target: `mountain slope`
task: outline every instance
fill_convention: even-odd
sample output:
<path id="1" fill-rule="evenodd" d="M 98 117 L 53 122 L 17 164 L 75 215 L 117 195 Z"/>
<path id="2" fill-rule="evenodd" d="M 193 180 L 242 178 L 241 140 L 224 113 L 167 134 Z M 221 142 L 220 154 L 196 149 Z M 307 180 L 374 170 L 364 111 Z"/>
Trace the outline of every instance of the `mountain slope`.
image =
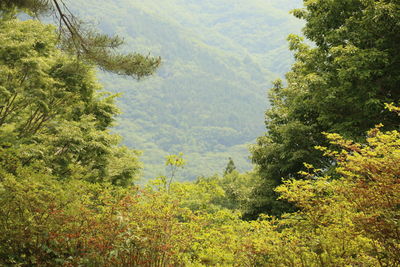
<path id="1" fill-rule="evenodd" d="M 120 117 L 116 131 L 123 135 L 125 144 L 144 151 L 143 158 L 146 165 L 145 176 L 150 177 L 163 173 L 163 157 L 168 154 L 183 152 L 189 164 L 181 175 L 187 180 L 201 174 L 206 175 L 221 171 L 227 162 L 227 158 L 231 156 L 240 170 L 249 169 L 247 145 L 264 131 L 263 116 L 266 106 L 265 93 L 272 81 L 287 70 L 291 62 L 291 54 L 287 51 L 286 36 L 292 32 L 299 32 L 302 23 L 294 19 L 287 13 L 290 8 L 300 5 L 300 1 L 223 0 L 213 1 L 178 0 L 149 0 L 142 2 L 129 0 L 117 0 L 102 2 L 91 0 L 73 2 L 77 10 L 86 10 L 81 15 L 89 21 L 94 21 L 101 30 L 108 33 L 115 33 L 126 38 L 127 44 L 126 49 L 161 56 L 164 62 L 156 75 L 139 82 L 109 74 L 101 74 L 101 80 L 107 90 L 124 93 L 118 101 L 123 113 Z"/>

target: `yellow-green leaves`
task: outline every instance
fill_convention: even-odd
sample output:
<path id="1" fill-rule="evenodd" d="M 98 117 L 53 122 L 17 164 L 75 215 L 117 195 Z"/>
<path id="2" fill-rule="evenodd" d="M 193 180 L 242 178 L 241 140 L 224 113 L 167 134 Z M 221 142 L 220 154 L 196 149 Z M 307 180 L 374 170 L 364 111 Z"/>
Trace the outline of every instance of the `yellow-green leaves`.
<path id="1" fill-rule="evenodd" d="M 328 139 L 334 144 L 340 147 L 340 151 L 332 151 L 326 148 L 322 148 L 325 154 L 333 158 L 337 164 L 336 170 L 342 177 L 334 179 L 329 177 L 311 173 L 305 173 L 307 177 L 313 179 L 301 180 L 286 180 L 282 186 L 276 188 L 282 198 L 292 202 L 300 209 L 297 213 L 286 215 L 280 222 L 291 227 L 284 230 L 299 236 L 299 242 L 303 242 L 303 246 L 309 247 L 311 252 L 299 251 L 297 246 L 292 248 L 300 253 L 298 257 L 306 258 L 307 266 L 343 266 L 350 264 L 362 263 L 371 266 L 381 264 L 390 266 L 399 261 L 399 239 L 395 234 L 400 230 L 396 219 L 399 215 L 400 195 L 399 179 L 400 169 L 400 136 L 398 131 L 381 132 L 382 124 L 369 131 L 366 144 L 359 144 L 345 139 L 337 134 L 327 134 Z M 311 165 L 305 165 L 311 170 Z"/>
<path id="2" fill-rule="evenodd" d="M 179 153 L 178 155 L 170 155 L 166 157 L 166 161 L 165 165 L 167 166 L 176 167 L 183 167 L 186 163 L 184 159 L 183 158 L 183 153 Z"/>

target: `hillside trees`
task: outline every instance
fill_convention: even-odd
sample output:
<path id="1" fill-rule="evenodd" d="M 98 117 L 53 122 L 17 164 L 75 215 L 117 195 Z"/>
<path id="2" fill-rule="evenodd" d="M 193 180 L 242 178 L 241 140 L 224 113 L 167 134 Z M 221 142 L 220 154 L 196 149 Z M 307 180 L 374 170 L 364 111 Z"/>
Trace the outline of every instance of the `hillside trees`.
<path id="1" fill-rule="evenodd" d="M 253 168 L 248 160 L 248 144 L 254 141 L 256 137 L 263 133 L 263 114 L 266 104 L 263 98 L 265 88 L 275 76 L 287 71 L 292 61 L 292 54 L 287 52 L 286 36 L 291 32 L 298 32 L 302 23 L 288 14 L 289 6 L 300 6 L 300 0 L 275 1 L 248 0 L 245 5 L 228 0 L 208 1 L 186 1 L 174 0 L 161 2 L 156 0 L 141 1 L 121 0 L 100 1 L 92 0 L 65 1 L 73 12 L 81 18 L 94 23 L 104 33 L 115 33 L 125 38 L 127 51 L 132 47 L 141 53 L 161 56 L 163 62 L 156 74 L 137 83 L 131 80 L 108 73 L 99 73 L 99 77 L 106 89 L 115 92 L 123 92 L 123 97 L 118 99 L 119 106 L 123 112 L 118 118 L 117 133 L 123 136 L 124 144 L 144 151 L 141 159 L 145 164 L 143 173 L 146 180 L 164 173 L 164 156 L 184 152 L 188 160 L 188 164 L 177 179 L 194 180 L 200 175 L 210 176 L 225 168 L 227 157 L 232 156 L 239 171 L 246 171 Z"/>
<path id="2" fill-rule="evenodd" d="M 136 152 L 118 146 L 119 138 L 108 131 L 118 111 L 113 102 L 114 96 L 99 91 L 100 87 L 95 78 L 93 68 L 85 63 L 60 51 L 57 47 L 57 37 L 52 26 L 45 26 L 39 22 L 30 20 L 23 22 L 13 19 L 0 22 L 0 38 L 2 42 L 0 49 L 0 136 L 1 154 L 0 161 L 7 162 L 9 157 L 16 157 L 19 164 L 23 166 L 39 163 L 53 175 L 61 179 L 76 177 L 91 181 L 106 181 L 121 185 L 131 183 L 140 168 Z M 5 168 L 11 173 L 15 173 L 17 166 L 5 164 Z"/>
<path id="3" fill-rule="evenodd" d="M 282 177 L 299 178 L 298 172 L 305 169 L 303 163 L 307 162 L 328 171 L 333 163 L 312 148 L 317 145 L 325 143 L 322 132 L 336 132 L 358 141 L 365 140 L 365 132 L 381 121 L 387 130 L 398 128 L 399 118 L 384 109 L 384 103 L 396 102 L 400 101 L 400 91 L 398 85 L 400 81 L 400 57 L 399 36 L 400 4 L 396 1 L 370 1 L 366 0 L 344 1 L 304 1 L 305 8 L 292 11 L 294 15 L 306 21 L 304 35 L 316 45 L 306 44 L 302 38 L 294 35 L 289 37 L 290 49 L 295 52 L 295 62 L 287 76 L 287 86 L 283 86 L 281 82 L 276 82 L 270 93 L 271 108 L 266 112 L 266 125 L 268 132 L 258 139 L 252 150 L 252 161 L 258 165 L 260 174 L 264 180 L 264 186 L 255 192 L 252 208 L 249 212 L 250 217 L 262 212 L 278 214 L 287 209 L 282 203 L 276 203 L 273 188 L 281 183 Z"/>
<path id="4" fill-rule="evenodd" d="M 52 18 L 58 27 L 60 45 L 63 50 L 77 55 L 80 59 L 89 63 L 93 63 L 102 69 L 108 71 L 122 75 L 128 75 L 139 79 L 153 73 L 161 63 L 161 59 L 142 55 L 138 53 L 123 54 L 116 50 L 123 44 L 123 40 L 117 36 L 109 36 L 101 34 L 92 27 L 75 16 L 68 8 L 64 0 L 5 0 L 0 3 L 1 14 L 9 16 L 22 11 L 36 17 L 44 16 Z"/>
<path id="5" fill-rule="evenodd" d="M 241 220 L 239 212 L 226 209 L 222 197 L 226 189 L 246 184 L 248 177 L 227 177 L 239 174 L 235 171 L 224 178 L 199 179 L 196 183 L 174 183 L 169 194 L 163 187 L 153 188 L 116 187 L 106 183 L 95 184 L 80 180 L 58 181 L 48 174 L 35 170 L 36 166 L 19 167 L 15 174 L 4 173 L 0 167 L 0 242 L 0 265 L 26 265 L 61 266 L 65 265 L 126 266 L 213 266 L 217 265 L 232 266 L 399 266 L 399 227 L 398 223 L 400 198 L 399 182 L 400 140 L 399 131 L 382 131 L 380 125 L 368 132 L 366 144 L 362 144 L 348 140 L 337 134 L 327 134 L 329 141 L 340 148 L 339 152 L 319 146 L 323 153 L 337 163 L 339 177 L 333 179 L 310 166 L 303 180 L 293 179 L 286 180 L 278 189 L 281 197 L 295 204 L 299 211 L 274 219 L 266 217 L 251 222 Z"/>

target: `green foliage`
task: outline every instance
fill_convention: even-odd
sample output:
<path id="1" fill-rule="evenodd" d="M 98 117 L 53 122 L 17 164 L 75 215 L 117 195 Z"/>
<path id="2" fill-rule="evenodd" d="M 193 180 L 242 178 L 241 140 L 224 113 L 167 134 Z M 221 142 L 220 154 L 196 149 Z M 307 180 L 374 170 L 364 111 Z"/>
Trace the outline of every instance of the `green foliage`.
<path id="1" fill-rule="evenodd" d="M 100 87 L 93 74 L 93 68 L 59 51 L 53 27 L 43 25 L 36 21 L 29 20 L 23 22 L 13 19 L 0 22 L 0 38 L 2 42 L 0 49 L 0 86 L 1 90 L 0 107 L 0 146 L 14 153 L 16 158 L 25 166 L 37 163 L 43 164 L 54 175 L 62 179 L 78 177 L 92 182 L 107 181 L 117 184 L 124 185 L 131 183 L 137 175 L 140 168 L 136 152 L 118 146 L 119 138 L 108 131 L 118 110 L 114 104 L 115 96 L 99 92 Z"/>
<path id="2" fill-rule="evenodd" d="M 81 60 L 95 64 L 102 69 L 108 71 L 122 75 L 128 75 L 139 79 L 152 74 L 160 65 L 161 59 L 148 56 L 144 56 L 138 53 L 125 54 L 119 53 L 115 50 L 123 44 L 123 40 L 117 36 L 112 37 L 99 33 L 89 26 L 85 24 L 71 12 L 63 0 L 58 0 L 6 0 L 1 2 L 0 7 L 1 12 L 0 15 L 12 15 L 22 11 L 30 15 L 38 17 L 44 16 L 53 18 L 56 25 L 59 26 L 58 31 L 59 36 L 63 50 L 70 52 L 79 56 Z"/>
<path id="3" fill-rule="evenodd" d="M 232 158 L 230 157 L 226 167 L 224 171 L 224 175 L 226 175 L 232 173 L 236 168 L 236 167 Z"/>
<path id="4" fill-rule="evenodd" d="M 170 155 L 166 157 L 165 165 L 168 169 L 169 173 L 169 176 L 162 175 L 157 178 L 150 181 L 150 184 L 156 186 L 157 189 L 169 193 L 171 189 L 171 184 L 176 175 L 178 170 L 184 168 L 184 167 L 186 163 L 184 159 L 183 158 L 183 153 L 179 153 L 178 155 Z"/>
<path id="5" fill-rule="evenodd" d="M 398 131 L 381 132 L 380 128 L 374 128 L 368 132 L 367 144 L 361 144 L 349 141 L 337 134 L 328 134 L 327 136 L 331 143 L 341 147 L 341 152 L 331 151 L 326 148 L 320 147 L 325 155 L 335 158 L 338 165 L 337 172 L 343 177 L 333 180 L 328 176 L 322 177 L 315 174 L 306 174 L 310 179 L 302 180 L 289 180 L 277 189 L 283 198 L 296 203 L 301 211 L 291 215 L 287 215 L 285 219 L 292 225 L 294 220 L 295 224 L 289 231 L 297 231 L 300 236 L 300 242 L 311 248 L 310 252 L 297 250 L 297 259 L 311 256 L 320 261 L 319 265 L 305 264 L 309 266 L 334 266 L 353 265 L 361 262 L 367 266 L 397 266 L 399 259 L 399 239 L 394 233 L 398 232 L 399 226 L 396 219 L 399 215 L 400 192 L 398 186 L 400 169 L 398 164 L 400 143 Z"/>
<path id="6" fill-rule="evenodd" d="M 205 211 L 208 213 L 213 213 L 224 209 L 228 209 L 242 214 L 248 207 L 250 195 L 253 189 L 259 185 L 259 177 L 254 173 L 245 173 L 241 174 L 234 170 L 232 173 L 225 175 L 221 177 L 216 175 L 209 177 L 198 177 L 194 182 L 187 182 L 173 183 L 171 191 L 175 194 L 182 195 L 182 205 L 189 208 L 194 211 Z"/>
<path id="7" fill-rule="evenodd" d="M 239 212 L 227 209 L 215 201 L 228 192 L 226 184 L 232 184 L 224 178 L 202 179 L 195 183 L 173 183 L 170 193 L 149 188 L 144 189 L 116 187 L 106 183 L 94 184 L 79 180 L 60 181 L 52 177 L 40 166 L 18 167 L 14 175 L 0 170 L 0 231 L 0 265 L 32 265 L 55 266 L 72 265 L 101 266 L 278 266 L 397 266 L 399 259 L 398 219 L 400 199 L 399 176 L 399 131 L 383 132 L 377 127 L 369 132 L 367 143 L 363 145 L 348 141 L 336 134 L 327 135 L 332 143 L 342 148 L 339 152 L 320 147 L 325 154 L 337 162 L 340 179 L 332 179 L 328 176 L 321 176 L 307 164 L 309 171 L 303 180 L 288 179 L 277 189 L 281 196 L 297 206 L 298 212 L 284 215 L 280 220 L 268 217 L 249 222 L 241 220 Z"/>
<path id="8" fill-rule="evenodd" d="M 397 116 L 385 110 L 384 103 L 391 102 L 397 103 L 400 99 L 398 87 L 400 74 L 399 53 L 399 36 L 393 33 L 399 31 L 399 3 L 395 1 L 322 1 L 305 1 L 305 8 L 293 11 L 294 15 L 305 20 L 304 34 L 315 46 L 306 44 L 301 37 L 289 35 L 290 48 L 295 52 L 295 62 L 287 76 L 287 86 L 283 86 L 281 82 L 276 82 L 270 93 L 271 108 L 266 112 L 266 125 L 268 132 L 257 140 L 257 144 L 252 147 L 252 161 L 258 165 L 260 174 L 265 180 L 265 189 L 254 193 L 256 199 L 252 215 L 264 212 L 272 214 L 280 204 L 276 202 L 271 187 L 281 183 L 282 177 L 300 178 L 298 172 L 304 170 L 303 162 L 308 162 L 319 168 L 329 171 L 332 166 L 331 160 L 323 157 L 321 152 L 316 151 L 312 148 L 317 145 L 328 145 L 324 139 L 322 132 L 337 133 L 357 141 L 365 141 L 365 132 L 376 124 L 382 122 L 386 129 L 397 129 L 400 120 Z M 278 214 L 283 211 L 278 209 Z"/>
<path id="9" fill-rule="evenodd" d="M 112 265 L 125 266 L 145 266 L 149 262 L 161 262 L 173 265 L 176 261 L 181 261 L 180 254 L 186 250 L 187 228 L 187 223 L 179 223 L 177 213 L 182 219 L 186 212 L 168 200 L 168 196 L 147 192 L 139 193 L 136 188 L 128 189 L 120 189 L 107 184 L 95 185 L 86 182 L 73 180 L 62 183 L 42 173 L 34 174 L 31 169 L 19 169 L 18 176 L 6 175 L 1 177 L 0 198 L 2 209 L 0 219 L 0 226 L 2 231 L 0 248 L 1 264 L 14 264 L 56 266 L 75 265 L 98 266 Z"/>
<path id="10" fill-rule="evenodd" d="M 183 154 L 181 153 L 178 155 L 171 155 L 166 157 L 166 161 L 165 165 L 170 168 L 170 175 L 169 182 L 167 183 L 168 193 L 170 190 L 171 184 L 175 176 L 178 169 L 180 168 L 184 168 L 185 164 L 186 164 L 183 158 Z"/>
<path id="11" fill-rule="evenodd" d="M 388 266 L 397 264 L 400 260 L 399 238 L 397 234 L 400 230 L 400 226 L 398 222 L 400 198 L 399 176 L 400 170 L 399 162 L 400 158 L 399 150 L 400 146 L 400 135 L 398 131 L 383 132 L 379 129 L 384 126 L 380 125 L 368 132 L 367 145 L 355 143 L 344 139 L 340 135 L 331 134 L 327 135 L 331 142 L 344 148 L 340 153 L 325 151 L 327 155 L 334 156 L 340 163 L 339 168 L 336 170 L 347 179 L 341 186 L 339 193 L 346 198 L 357 212 L 354 218 L 354 222 L 357 228 L 361 230 L 363 234 L 374 241 L 374 245 L 373 249 L 374 253 L 381 263 Z"/>
<path id="12" fill-rule="evenodd" d="M 324 168 L 307 163 L 300 172 L 284 181 L 276 190 L 282 199 L 292 203 L 297 209 L 278 218 L 263 216 L 254 221 L 242 221 L 242 214 L 248 211 L 251 193 L 260 188 L 259 173 L 238 173 L 233 167 L 233 162 L 222 177 L 201 177 L 192 183 L 171 183 L 176 171 L 185 165 L 182 154 L 167 156 L 165 165 L 171 168 L 170 182 L 164 179 L 162 186 L 132 187 L 132 180 L 138 169 L 136 153 L 118 145 L 118 137 L 108 132 L 117 110 L 112 102 L 115 96 L 100 92 L 92 67 L 59 51 L 53 29 L 33 21 L 20 22 L 14 19 L 0 20 L 0 37 L 4 44 L 0 49 L 0 265 L 5 266 L 290 266 L 398 266 L 400 261 L 399 219 L 400 215 L 400 134 L 398 130 L 386 130 L 381 123 L 361 138 L 364 142 L 352 141 L 335 133 L 325 133 L 329 145 L 316 147 L 325 158 L 311 162 L 329 162 L 335 176 L 329 176 Z M 294 123 L 286 114 L 292 112 L 286 102 L 291 100 L 294 92 L 277 82 L 271 96 L 273 107 L 269 112 L 271 132 L 264 140 L 279 150 L 302 141 L 291 142 L 280 135 L 293 134 L 295 128 L 302 130 L 301 119 Z M 292 44 L 300 50 L 312 51 L 294 38 Z M 399 108 L 392 104 L 385 104 L 387 109 L 399 113 Z M 382 112 L 383 121 L 391 122 L 392 117 Z M 271 179 L 270 189 L 279 183 L 281 179 Z M 267 149 L 266 159 L 274 157 Z M 308 8 L 319 1 L 308 1 Z M 309 75 L 310 80 L 320 80 L 314 75 Z M 279 139 L 285 141 L 282 145 L 274 144 Z M 293 161 L 283 167 L 289 170 Z M 398 128 L 394 123 L 386 128 Z"/>

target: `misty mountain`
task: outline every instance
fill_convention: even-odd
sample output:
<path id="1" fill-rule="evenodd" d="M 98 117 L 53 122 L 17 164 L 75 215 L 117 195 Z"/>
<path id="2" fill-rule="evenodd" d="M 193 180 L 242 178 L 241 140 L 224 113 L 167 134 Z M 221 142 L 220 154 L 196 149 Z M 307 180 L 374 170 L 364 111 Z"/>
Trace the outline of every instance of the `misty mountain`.
<path id="1" fill-rule="evenodd" d="M 301 1 L 283 0 L 216 0 L 212 1 L 178 0 L 149 0 L 145 1 L 125 0 L 99 1 L 90 0 L 70 2 L 72 9 L 79 10 L 79 15 L 99 28 L 104 32 L 124 37 L 126 41 L 125 51 L 133 51 L 162 57 L 163 65 L 154 76 L 138 81 L 106 73 L 100 73 L 100 78 L 106 90 L 114 92 L 123 92 L 117 103 L 123 112 L 119 118 L 115 131 L 123 136 L 126 145 L 143 151 L 142 159 L 145 164 L 145 177 L 153 177 L 164 173 L 164 157 L 169 154 L 183 152 L 188 163 L 181 175 L 182 179 L 190 179 L 198 175 L 207 175 L 222 171 L 229 157 L 233 158 L 238 169 L 243 171 L 251 168 L 248 158 L 248 145 L 264 132 L 264 113 L 267 106 L 266 92 L 275 78 L 282 77 L 292 62 L 292 56 L 288 49 L 286 38 L 289 33 L 299 33 L 303 23 L 289 15 L 289 10 L 301 6 Z"/>

